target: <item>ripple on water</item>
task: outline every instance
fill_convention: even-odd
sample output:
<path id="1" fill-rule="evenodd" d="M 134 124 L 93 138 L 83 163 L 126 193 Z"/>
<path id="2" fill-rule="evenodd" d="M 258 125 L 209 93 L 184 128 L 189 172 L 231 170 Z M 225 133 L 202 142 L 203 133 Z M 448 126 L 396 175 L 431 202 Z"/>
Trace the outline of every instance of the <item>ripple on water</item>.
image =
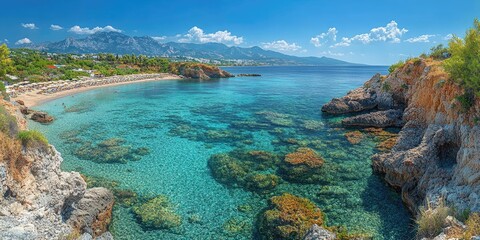
<path id="1" fill-rule="evenodd" d="M 370 156 L 375 153 L 376 138 L 366 133 L 358 144 L 350 143 L 344 135 L 347 131 L 339 125 L 341 118 L 320 115 L 319 107 L 330 98 L 339 96 L 354 87 L 359 86 L 375 72 L 386 70 L 373 67 L 359 68 L 338 68 L 331 72 L 324 69 L 272 68 L 249 69 L 262 74 L 261 78 L 239 78 L 210 82 L 194 82 L 166 81 L 143 83 L 100 89 L 56 100 L 37 107 L 54 115 L 57 120 L 49 126 L 31 123 L 31 127 L 43 131 L 64 157 L 63 170 L 79 170 L 83 175 L 99 177 L 116 182 L 115 191 L 133 191 L 141 200 L 160 195 L 166 195 L 183 222 L 181 226 L 162 230 L 148 229 L 141 225 L 133 212 L 130 204 L 115 204 L 111 230 L 117 239 L 252 239 L 256 216 L 265 208 L 270 197 L 287 192 L 307 198 L 316 203 L 326 215 L 327 225 L 344 225 L 351 231 L 372 235 L 377 239 L 406 239 L 412 236 L 409 228 L 410 218 L 398 195 L 387 187 L 378 176 L 374 175 L 370 167 Z M 207 164 L 212 155 L 237 150 L 262 150 L 278 154 L 281 158 L 301 147 L 307 147 L 317 151 L 325 161 L 317 181 L 307 184 L 282 179 L 272 190 L 257 192 L 245 187 L 232 186 L 215 180 Z M 97 160 L 104 157 L 105 152 L 113 152 L 126 161 L 105 163 Z M 274 174 L 278 171 L 278 165 L 273 165 L 267 172 Z M 146 154 L 136 154 L 139 148 L 148 149 Z M 79 155 L 78 149 L 89 142 L 86 149 Z M 97 153 L 100 157 L 88 157 L 91 152 Z M 249 70 L 235 67 L 232 72 Z"/>

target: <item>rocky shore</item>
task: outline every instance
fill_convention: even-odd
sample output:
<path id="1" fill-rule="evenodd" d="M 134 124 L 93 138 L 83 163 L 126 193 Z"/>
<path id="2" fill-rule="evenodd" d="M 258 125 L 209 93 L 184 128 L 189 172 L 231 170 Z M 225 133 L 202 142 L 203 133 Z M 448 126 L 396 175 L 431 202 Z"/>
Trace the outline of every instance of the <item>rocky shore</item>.
<path id="1" fill-rule="evenodd" d="M 476 212 L 480 212 L 480 127 L 478 123 L 480 111 L 480 100 L 475 101 L 470 109 L 463 109 L 457 97 L 463 94 L 464 90 L 458 85 L 449 80 L 449 75 L 442 69 L 441 62 L 428 59 L 412 59 L 386 76 L 375 75 L 361 87 L 350 92 L 346 96 L 332 100 L 322 107 L 322 111 L 329 114 L 339 114 L 352 113 L 358 115 L 345 118 L 341 123 L 347 127 L 401 127 L 398 139 L 391 152 L 375 154 L 372 158 L 372 166 L 375 171 L 383 175 L 388 184 L 401 191 L 402 199 L 411 211 L 415 213 L 428 202 L 434 203 L 444 201 L 455 209 Z"/>
<path id="2" fill-rule="evenodd" d="M 27 142 L 17 140 L 14 136 L 20 131 L 26 130 L 26 121 L 14 105 L 0 99 L 1 120 L 6 121 L 8 128 L 0 132 L 0 239 L 76 239 L 82 237 L 82 239 L 113 239 L 107 228 L 111 219 L 111 212 L 114 201 L 113 195 L 106 188 L 95 188 L 87 189 L 85 182 L 78 172 L 64 172 L 60 170 L 60 165 L 63 160 L 60 153 L 53 146 L 32 140 Z"/>

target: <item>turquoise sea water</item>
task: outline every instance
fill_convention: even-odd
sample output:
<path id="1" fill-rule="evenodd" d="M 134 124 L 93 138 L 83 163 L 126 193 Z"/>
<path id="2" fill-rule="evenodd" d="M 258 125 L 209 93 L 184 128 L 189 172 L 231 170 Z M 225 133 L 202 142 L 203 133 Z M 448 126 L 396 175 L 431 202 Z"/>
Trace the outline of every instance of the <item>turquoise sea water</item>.
<path id="1" fill-rule="evenodd" d="M 118 182 L 118 188 L 130 190 L 145 198 L 159 194 L 166 195 L 182 219 L 182 226 L 168 230 L 152 230 L 140 225 L 130 207 L 116 205 L 111 230 L 116 239 L 253 239 L 256 215 L 267 206 L 267 198 L 286 192 L 307 198 L 315 202 L 325 213 L 328 225 L 345 225 L 350 231 L 365 233 L 377 239 L 408 239 L 412 237 L 410 217 L 401 202 L 399 195 L 387 187 L 380 177 L 373 174 L 370 165 L 370 156 L 376 152 L 374 137 L 366 137 L 360 144 L 351 145 L 344 136 L 345 131 L 339 123 L 341 117 L 324 116 L 319 108 L 333 97 L 338 97 L 359 86 L 377 72 L 386 73 L 386 67 L 234 67 L 225 69 L 233 73 L 260 73 L 263 77 L 244 77 L 207 81 L 180 81 L 172 80 L 142 83 L 99 89 L 52 101 L 35 108 L 47 111 L 57 119 L 52 125 L 42 125 L 31 122 L 29 127 L 44 132 L 49 140 L 62 154 L 65 160 L 62 165 L 63 170 L 76 170 L 88 176 L 101 177 Z M 257 194 L 238 188 L 228 187 L 214 180 L 206 162 L 212 154 L 227 152 L 236 149 L 267 150 L 283 155 L 300 146 L 308 146 L 314 149 L 325 159 L 324 176 L 321 182 L 313 184 L 295 184 L 284 181 L 272 192 L 265 194 Z M 100 159 L 104 157 L 96 144 L 111 138 L 123 138 L 122 146 L 128 149 L 148 148 L 149 154 L 143 155 L 126 154 L 125 163 L 101 163 L 84 153 L 79 153 L 79 149 L 96 149 Z M 241 228 L 234 231 L 228 229 L 228 222 Z M 240 211 L 238 206 L 249 206 L 250 211 Z"/>

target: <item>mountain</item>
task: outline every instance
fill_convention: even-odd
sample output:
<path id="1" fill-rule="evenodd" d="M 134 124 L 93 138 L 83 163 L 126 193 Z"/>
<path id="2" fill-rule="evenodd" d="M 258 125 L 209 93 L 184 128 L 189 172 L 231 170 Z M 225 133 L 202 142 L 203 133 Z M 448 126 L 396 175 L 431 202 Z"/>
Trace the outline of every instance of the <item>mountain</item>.
<path id="1" fill-rule="evenodd" d="M 246 48 L 234 46 L 230 47 L 220 43 L 207 43 L 203 44 L 185 43 L 170 42 L 166 43 L 160 43 L 152 38 L 147 36 L 143 37 L 133 37 L 117 32 L 99 32 L 84 38 L 78 39 L 70 38 L 57 42 L 32 45 L 18 46 L 21 47 L 31 48 L 56 53 L 73 53 L 77 54 L 98 53 L 129 54 L 142 54 L 150 56 L 159 56 L 171 58 L 191 58 L 205 60 L 222 63 L 227 62 L 233 62 L 242 64 L 283 65 L 311 65 L 334 66 L 350 66 L 359 64 L 351 63 L 331 58 L 323 57 L 319 58 L 315 57 L 300 57 L 292 56 L 273 51 L 263 49 L 259 47 L 254 47 Z"/>

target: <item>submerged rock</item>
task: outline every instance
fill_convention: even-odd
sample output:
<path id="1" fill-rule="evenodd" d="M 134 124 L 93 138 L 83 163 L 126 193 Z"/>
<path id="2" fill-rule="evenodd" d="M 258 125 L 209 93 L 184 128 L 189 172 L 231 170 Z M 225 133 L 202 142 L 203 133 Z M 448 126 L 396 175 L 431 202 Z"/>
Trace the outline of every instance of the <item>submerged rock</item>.
<path id="1" fill-rule="evenodd" d="M 277 155 L 264 151 L 231 151 L 233 152 L 212 155 L 208 161 L 208 165 L 214 178 L 218 181 L 229 186 L 241 187 L 247 190 L 260 192 L 261 193 L 274 189 L 280 183 L 280 178 L 274 174 L 265 172 L 272 172 L 275 170 L 278 159 Z"/>
<path id="2" fill-rule="evenodd" d="M 361 142 L 364 136 L 363 137 L 363 133 L 357 130 L 358 131 L 353 131 L 345 133 L 345 136 L 350 143 L 353 144 L 357 144 Z"/>
<path id="3" fill-rule="evenodd" d="M 316 224 L 314 224 L 308 231 L 304 237 L 303 240 L 335 240 L 336 238 L 336 234 L 325 229 L 326 228 L 321 227 Z"/>
<path id="4" fill-rule="evenodd" d="M 321 178 L 321 167 L 323 166 L 324 162 L 323 158 L 315 151 L 312 149 L 304 147 L 300 147 L 294 152 L 287 154 L 285 157 L 281 167 L 281 171 L 282 177 L 290 181 L 297 182 L 302 182 L 309 183 L 317 181 Z"/>
<path id="5" fill-rule="evenodd" d="M 262 239 L 302 239 L 313 224 L 321 226 L 324 224 L 323 215 L 322 211 L 312 202 L 309 200 L 286 193 L 280 196 L 275 196 L 270 199 L 268 209 L 259 215 L 258 230 L 259 234 Z"/>
<path id="6" fill-rule="evenodd" d="M 176 214 L 173 205 L 169 201 L 167 197 L 162 195 L 160 195 L 154 198 L 153 198 L 142 204 L 133 207 L 133 211 L 142 225 L 147 228 L 162 229 L 168 229 L 177 227 L 181 225 L 182 221 L 180 215 Z"/>
<path id="7" fill-rule="evenodd" d="M 77 157 L 81 159 L 88 160 L 100 163 L 126 163 L 129 161 L 136 161 L 141 159 L 141 157 L 149 153 L 148 149 L 144 147 L 134 149 L 130 146 L 124 144 L 125 140 L 118 138 L 110 138 L 98 143 L 96 145 L 89 141 L 82 144 L 74 153 Z"/>

